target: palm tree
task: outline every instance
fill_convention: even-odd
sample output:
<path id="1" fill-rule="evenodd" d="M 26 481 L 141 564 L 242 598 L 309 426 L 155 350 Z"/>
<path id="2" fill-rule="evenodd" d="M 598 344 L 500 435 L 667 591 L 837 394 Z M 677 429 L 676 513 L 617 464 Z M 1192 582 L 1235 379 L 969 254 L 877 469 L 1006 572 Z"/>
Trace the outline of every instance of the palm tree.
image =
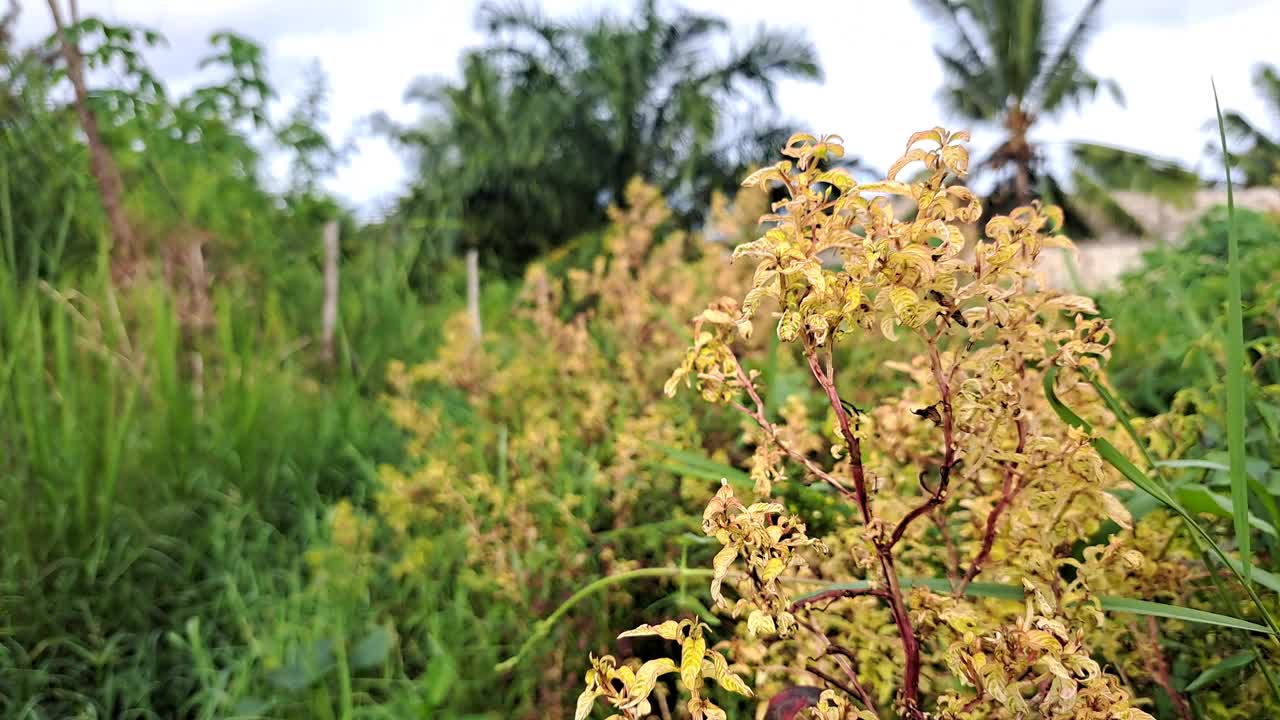
<path id="1" fill-rule="evenodd" d="M 1245 185 L 1269 186 L 1280 185 L 1280 135 L 1270 135 L 1239 112 L 1229 111 L 1223 115 L 1223 122 L 1229 138 L 1237 144 L 1239 151 L 1232 151 L 1232 166 L 1237 167 L 1243 172 Z M 1280 72 L 1274 64 L 1260 64 L 1254 69 L 1253 81 L 1255 88 L 1263 97 L 1276 117 L 1280 119 Z M 1221 159 L 1221 151 L 1215 141 L 1209 144 L 1211 153 Z M 1216 128 L 1217 123 L 1210 122 Z"/>
<path id="2" fill-rule="evenodd" d="M 399 214 L 426 221 L 434 241 L 428 261 L 452 254 L 463 248 L 482 250 L 487 258 L 509 260 L 512 269 L 555 244 L 599 221 L 598 190 L 591 181 L 591 155 L 578 144 L 577 113 L 539 80 L 516 81 L 499 70 L 486 54 L 473 52 L 464 57 L 462 82 L 452 85 L 420 79 L 405 97 L 424 106 L 428 113 L 423 122 L 409 127 L 396 126 L 384 117 L 376 118 L 375 125 L 418 157 L 418 177 L 401 203 Z"/>
<path id="3" fill-rule="evenodd" d="M 627 182 L 637 174 L 659 183 L 670 194 L 699 194 L 699 182 L 712 167 L 729 171 L 744 156 L 734 151 L 743 146 L 754 148 L 761 138 L 771 141 L 784 131 L 777 126 L 752 120 L 763 113 L 740 113 L 748 98 L 761 101 L 766 109 L 774 109 L 777 84 L 783 77 L 820 78 L 820 71 L 813 47 L 795 34 L 761 29 L 744 44 L 719 55 L 712 48 L 732 41 L 729 24 L 719 17 L 679 9 L 669 18 L 660 13 L 654 0 L 643 0 L 632 19 L 603 16 L 587 22 L 556 23 L 524 7 L 502 8 L 490 5 L 481 10 L 481 23 L 500 40 L 491 52 L 519 76 L 559 78 L 562 90 L 579 98 L 584 112 L 594 119 L 591 146 L 610 160 L 604 169 L 611 197 L 619 197 Z"/>
<path id="4" fill-rule="evenodd" d="M 814 48 L 793 35 L 761 29 L 747 44 L 717 53 L 731 40 L 728 24 L 722 18 L 685 11 L 663 14 L 648 0 L 630 17 L 605 16 L 571 22 L 552 20 L 525 6 L 481 8 L 480 21 L 490 34 L 488 45 L 464 58 L 464 75 L 460 83 L 419 82 L 409 96 L 428 109 L 426 121 L 405 128 L 383 121 L 382 128 L 419 156 L 419 178 L 401 211 L 445 223 L 462 243 L 494 251 L 515 267 L 547 248 L 601 224 L 607 204 L 620 199 L 628 181 L 637 175 L 658 185 L 690 222 L 715 188 L 734 188 L 746 164 L 762 156 L 762 145 L 776 151 L 788 132 L 778 124 L 757 120 L 777 113 L 760 112 L 760 107 L 773 108 L 778 81 L 787 77 L 815 78 L 819 73 Z"/>
<path id="5" fill-rule="evenodd" d="M 1150 159 L 1139 153 L 1097 144 L 1071 143 L 1069 149 L 1074 165 L 1068 183 L 1050 173 L 1041 148 L 1031 137 L 1035 123 L 1092 100 L 1100 90 L 1108 90 L 1118 103 L 1124 100 L 1115 81 L 1098 77 L 1083 66 L 1082 54 L 1096 27 L 1101 0 L 1091 0 L 1063 32 L 1057 29 L 1058 7 L 1046 0 L 917 0 L 924 10 L 936 19 L 950 43 L 935 50 L 948 80 L 940 95 L 947 106 L 960 117 L 975 124 L 1001 127 L 1004 137 L 992 153 L 973 165 L 976 171 L 994 174 L 994 186 L 988 197 L 988 213 L 1003 213 L 1036 197 L 1050 197 L 1067 211 L 1069 231 L 1091 233 L 1094 219 L 1140 233 L 1141 225 L 1109 197 L 1112 189 L 1159 189 L 1163 197 L 1180 199 L 1200 183 L 1197 175 L 1172 162 Z"/>

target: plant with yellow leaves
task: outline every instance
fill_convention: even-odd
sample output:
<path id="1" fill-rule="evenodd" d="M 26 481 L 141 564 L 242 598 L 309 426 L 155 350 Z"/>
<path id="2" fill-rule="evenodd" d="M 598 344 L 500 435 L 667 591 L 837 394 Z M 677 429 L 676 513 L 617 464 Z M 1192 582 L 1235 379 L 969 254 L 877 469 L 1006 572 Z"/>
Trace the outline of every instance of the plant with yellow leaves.
<path id="1" fill-rule="evenodd" d="M 1035 269 L 1045 248 L 1069 248 L 1060 209 L 1035 203 L 989 221 L 976 242 L 967 230 L 982 216 L 981 203 L 960 181 L 968 169 L 967 134 L 935 129 L 914 134 L 883 182 L 861 183 L 829 162 L 845 153 L 839 136 L 794 135 L 782 151 L 788 159 L 750 174 L 743 185 L 786 192 L 761 219 L 764 235 L 739 245 L 732 256 L 756 263 L 746 295 L 719 299 L 693 319 L 693 343 L 665 386 L 668 396 L 691 386 L 708 402 L 734 407 L 749 423 L 742 441 L 756 447 L 750 461 L 756 501 L 746 504 L 726 482 L 705 509 L 703 531 L 722 545 L 712 564 L 711 597 L 734 617 L 746 617 L 744 631 L 720 644 L 761 690 L 819 677 L 831 688 L 805 703 L 814 718 L 1082 718 L 1138 720 L 1151 717 L 1134 684 L 1159 685 L 1181 702 L 1161 662 L 1127 665 L 1122 677 L 1094 658 L 1099 646 L 1123 655 L 1137 640 L 1104 609 L 1154 615 L 1161 611 L 1108 596 L 1142 597 L 1158 585 L 1174 600 L 1192 604 L 1185 590 L 1163 584 L 1187 577 L 1198 561 L 1192 543 L 1163 512 L 1148 513 L 1138 525 L 1114 491 L 1132 487 L 1098 448 L 1135 450 L 1096 387 L 1113 337 L 1090 299 L 1045 289 Z M 828 417 L 825 429 L 808 428 L 794 398 L 765 398 L 759 372 L 744 365 L 742 350 L 762 318 L 772 316 L 778 340 L 797 347 Z M 837 344 L 864 346 L 886 341 L 922 351 L 889 364 L 907 378 L 901 393 L 862 411 L 838 387 Z M 805 524 L 772 495 L 785 479 L 820 486 L 853 512 L 822 540 L 808 537 Z M 635 713 L 654 686 L 647 682 L 629 685 L 621 710 Z M 685 681 L 696 702 L 688 707 L 692 718 L 722 717 Z M 602 664 L 588 676 L 587 699 L 601 693 Z M 912 183 L 898 177 L 915 162 L 926 171 Z M 669 621 L 657 635 L 689 644 Z M 784 401 L 788 410 L 777 420 L 765 400 Z"/>

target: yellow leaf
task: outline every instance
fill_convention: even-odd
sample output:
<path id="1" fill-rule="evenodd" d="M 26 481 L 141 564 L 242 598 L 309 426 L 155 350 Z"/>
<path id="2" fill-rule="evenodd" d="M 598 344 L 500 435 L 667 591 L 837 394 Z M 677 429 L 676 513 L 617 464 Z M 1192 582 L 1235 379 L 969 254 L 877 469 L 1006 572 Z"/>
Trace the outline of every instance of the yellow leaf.
<path id="1" fill-rule="evenodd" d="M 926 160 L 929 156 L 929 153 L 922 149 L 916 148 L 908 151 L 890 167 L 886 175 L 887 180 L 895 180 L 898 173 L 907 165 L 913 162 Z"/>
<path id="2" fill-rule="evenodd" d="M 736 247 L 732 255 L 732 260 L 736 260 L 740 257 L 773 257 L 773 244 L 767 238 L 759 238 L 759 239 L 741 244 Z"/>
<path id="3" fill-rule="evenodd" d="M 680 624 L 678 621 L 670 620 L 656 626 L 645 624 L 641 625 L 634 629 L 621 633 L 618 638 L 656 635 L 668 640 L 679 640 L 680 634 L 679 630 Z"/>
<path id="4" fill-rule="evenodd" d="M 1109 492 L 1103 491 L 1097 493 L 1106 513 L 1111 520 L 1124 529 L 1132 529 L 1132 518 L 1130 513 L 1121 501 Z"/>
<path id="5" fill-rule="evenodd" d="M 686 639 L 682 645 L 681 663 L 679 668 L 681 679 L 687 689 L 694 691 L 700 686 L 702 661 L 706 650 L 706 640 L 699 635 L 693 635 Z"/>
<path id="6" fill-rule="evenodd" d="M 777 630 L 772 616 L 767 614 L 757 608 L 751 612 L 748 618 L 748 633 L 754 636 L 763 636 L 768 637 L 776 634 Z"/>
<path id="7" fill-rule="evenodd" d="M 713 560 L 714 575 L 711 585 L 711 596 L 719 604 L 723 604 L 724 600 L 721 588 L 724 578 L 738 554 L 737 548 L 732 545 L 727 545 L 717 553 Z"/>
<path id="8" fill-rule="evenodd" d="M 770 180 L 776 181 L 780 180 L 780 174 L 777 167 L 766 167 L 756 171 L 747 176 L 741 183 L 743 187 L 759 187 L 763 189 L 767 189 Z"/>
<path id="9" fill-rule="evenodd" d="M 805 263 L 802 267 L 802 272 L 810 287 L 819 293 L 824 292 L 826 285 L 823 270 L 820 264 L 816 259 Z"/>
<path id="10" fill-rule="evenodd" d="M 1061 642 L 1049 632 L 1034 629 L 1027 631 L 1027 636 L 1031 645 L 1041 650 L 1056 653 L 1061 653 L 1063 648 Z"/>
<path id="11" fill-rule="evenodd" d="M 728 691 L 751 698 L 754 694 L 750 687 L 736 674 L 730 672 L 726 672 L 715 678 L 721 687 Z"/>
<path id="12" fill-rule="evenodd" d="M 645 662 L 636 673 L 634 680 L 630 685 L 629 693 L 631 698 L 626 707 L 633 707 L 645 701 L 656 685 L 657 679 L 662 675 L 676 671 L 676 666 L 673 660 L 666 657 Z"/>
<path id="13" fill-rule="evenodd" d="M 768 561 L 761 573 L 761 578 L 764 583 L 769 583 L 776 579 L 783 571 L 786 565 L 782 558 L 774 556 Z"/>
<path id="14" fill-rule="evenodd" d="M 895 317 L 885 317 L 881 320 L 880 329 L 885 338 L 891 341 L 896 341 L 897 338 L 895 328 L 897 321 Z"/>
<path id="15" fill-rule="evenodd" d="M 820 173 L 816 176 L 815 181 L 828 183 L 836 187 L 842 192 L 849 190 L 855 186 L 856 182 L 844 168 L 837 168 Z"/>
<path id="16" fill-rule="evenodd" d="M 1095 301 L 1091 298 L 1085 296 L 1073 295 L 1060 295 L 1048 301 L 1046 305 L 1053 308 L 1060 308 L 1066 311 L 1094 315 L 1098 313 L 1097 307 Z"/>
<path id="17" fill-rule="evenodd" d="M 599 696 L 599 692 L 589 689 L 580 694 L 577 700 L 574 720 L 585 720 L 589 715 L 594 703 L 595 698 Z"/>
<path id="18" fill-rule="evenodd" d="M 929 130 L 919 131 L 912 134 L 905 146 L 909 149 L 918 142 L 925 140 L 930 140 L 940 145 L 944 143 L 944 135 L 946 131 L 940 127 L 935 127 Z"/>
<path id="19" fill-rule="evenodd" d="M 858 189 L 860 193 L 885 193 L 897 195 L 910 195 L 910 186 L 905 183 L 892 180 L 883 181 L 860 185 Z"/>
<path id="20" fill-rule="evenodd" d="M 786 310 L 781 315 L 777 329 L 777 334 L 780 341 L 787 342 L 792 342 L 797 338 L 802 322 L 801 316 L 795 310 Z"/>
<path id="21" fill-rule="evenodd" d="M 785 512 L 785 506 L 779 503 L 773 502 L 758 502 L 746 507 L 743 512 L 748 515 L 755 516 L 761 516 L 769 514 L 780 514 Z"/>
<path id="22" fill-rule="evenodd" d="M 678 367 L 664 385 L 664 394 L 668 397 L 674 397 L 677 391 L 680 382 L 687 374 L 687 370 L 682 367 Z"/>
<path id="23" fill-rule="evenodd" d="M 1047 668 L 1050 673 L 1067 681 L 1071 681 L 1072 677 L 1070 673 L 1057 659 L 1050 655 L 1041 656 L 1040 662 Z"/>
<path id="24" fill-rule="evenodd" d="M 1042 212 L 1052 223 L 1052 228 L 1048 229 L 1047 232 L 1061 232 L 1064 226 L 1064 214 L 1061 207 L 1052 205 L 1043 208 Z"/>
<path id="25" fill-rule="evenodd" d="M 963 176 L 967 173 L 969 161 L 969 156 L 967 151 L 963 146 L 955 145 L 948 145 L 942 149 L 942 160 L 944 167 L 957 175 Z"/>
<path id="26" fill-rule="evenodd" d="M 899 318 L 905 321 L 915 306 L 919 304 L 919 299 L 915 292 L 909 288 L 898 286 L 891 289 L 889 295 L 890 302 Z"/>

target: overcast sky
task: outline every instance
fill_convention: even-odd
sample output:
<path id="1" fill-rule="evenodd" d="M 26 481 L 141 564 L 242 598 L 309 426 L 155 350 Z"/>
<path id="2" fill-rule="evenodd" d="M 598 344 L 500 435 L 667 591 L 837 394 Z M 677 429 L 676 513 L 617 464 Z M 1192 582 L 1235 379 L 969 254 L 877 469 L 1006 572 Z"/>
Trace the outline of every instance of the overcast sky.
<path id="1" fill-rule="evenodd" d="M 177 92 L 192 84 L 210 32 L 227 27 L 256 39 L 268 49 L 268 72 L 286 104 L 297 94 L 305 66 L 318 59 L 331 81 L 330 132 L 337 141 L 360 133 L 363 118 L 379 110 L 408 121 L 417 111 L 401 102 L 404 91 L 417 76 L 457 77 L 459 54 L 483 41 L 475 26 L 476 2 L 437 0 L 80 0 L 82 14 L 153 27 L 167 36 L 169 47 L 151 53 L 152 64 Z M 1037 129 L 1037 138 L 1054 143 L 1076 139 L 1110 143 L 1181 160 L 1189 165 L 1203 164 L 1203 150 L 1210 137 L 1203 125 L 1213 114 L 1210 78 L 1215 78 L 1224 106 L 1240 110 L 1273 128 L 1276 121 L 1250 87 L 1250 69 L 1261 60 L 1280 64 L 1276 30 L 1280 25 L 1280 2 L 1261 0 L 1111 0 L 1104 5 L 1103 22 L 1084 59 L 1090 70 L 1118 81 L 1127 100 L 1122 108 L 1106 96 Z M 931 49 L 938 36 L 908 0 L 839 0 L 801 5 L 773 0 L 687 0 L 679 5 L 726 15 L 744 34 L 762 23 L 805 30 L 818 50 L 826 77 L 823 83 L 786 82 L 778 92 L 783 114 L 803 130 L 842 133 L 853 153 L 882 169 L 893 162 L 910 132 L 940 124 L 959 130 L 936 101 L 942 74 Z M 394 196 L 406 179 L 402 159 L 381 139 L 359 137 L 355 154 L 328 185 L 354 205 L 372 213 Z M 605 8 L 626 12 L 634 3 L 581 0 L 545 0 L 541 6 L 551 16 L 577 15 Z M 32 40 L 51 30 L 46 3 L 26 0 L 18 35 Z M 1069 18 L 1083 6 L 1083 0 L 1059 2 Z M 789 7 L 803 7 L 812 14 L 788 16 Z M 975 137 L 978 153 L 989 138 Z"/>

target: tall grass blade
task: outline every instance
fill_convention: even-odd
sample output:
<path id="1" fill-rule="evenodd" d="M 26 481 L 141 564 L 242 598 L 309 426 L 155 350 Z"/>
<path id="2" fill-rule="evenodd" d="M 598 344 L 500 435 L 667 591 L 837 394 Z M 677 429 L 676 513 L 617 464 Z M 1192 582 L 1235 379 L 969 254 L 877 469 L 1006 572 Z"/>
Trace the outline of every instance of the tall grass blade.
<path id="1" fill-rule="evenodd" d="M 1275 619 L 1251 582 L 1246 580 L 1240 563 L 1233 561 L 1212 536 L 1179 501 L 1170 494 L 1163 484 L 1143 473 L 1121 452 L 1105 438 L 1093 437 L 1091 444 L 1101 457 L 1136 486 L 1156 499 L 1181 518 L 1202 545 L 1210 551 L 1225 565 L 1231 569 L 1244 588 L 1271 632 L 1280 632 L 1280 624 Z M 1058 366 L 1050 366 L 1044 375 L 1043 386 L 1049 404 L 1063 421 L 1092 435 L 1092 426 L 1071 409 L 1057 396 L 1055 386 Z"/>
<path id="2" fill-rule="evenodd" d="M 1251 541 L 1248 517 L 1249 493 L 1246 470 L 1245 426 L 1245 357 L 1243 327 L 1241 264 L 1238 231 L 1235 220 L 1230 158 L 1226 140 L 1224 121 L 1215 85 L 1213 89 L 1216 113 L 1227 181 L 1228 235 L 1228 325 L 1226 341 L 1227 431 L 1235 536 L 1242 563 L 1243 578 L 1246 583 L 1251 581 Z"/>
<path id="3" fill-rule="evenodd" d="M 1206 686 L 1227 675 L 1234 670 L 1246 667 L 1256 659 L 1256 653 L 1252 651 L 1244 651 L 1223 660 L 1214 666 L 1202 672 L 1186 686 L 1185 692 L 1193 692 Z"/>

